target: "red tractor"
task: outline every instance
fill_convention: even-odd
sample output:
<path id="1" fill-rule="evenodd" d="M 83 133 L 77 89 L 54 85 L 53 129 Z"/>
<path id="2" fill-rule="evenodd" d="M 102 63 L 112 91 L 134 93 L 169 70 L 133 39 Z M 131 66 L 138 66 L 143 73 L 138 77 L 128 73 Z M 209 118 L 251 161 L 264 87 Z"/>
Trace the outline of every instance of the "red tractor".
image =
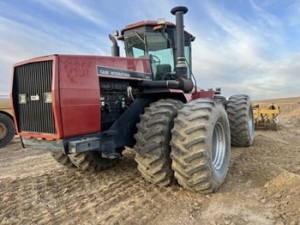
<path id="1" fill-rule="evenodd" d="M 104 170 L 116 164 L 126 146 L 133 148 L 136 152 L 135 159 L 142 176 L 149 181 L 158 185 L 167 186 L 177 180 L 179 184 L 188 189 L 205 193 L 216 191 L 224 181 L 227 173 L 230 159 L 231 144 L 237 146 L 252 146 L 254 135 L 254 125 L 252 105 L 248 95 L 235 95 L 227 99 L 220 95 L 220 90 L 203 90 L 195 87 L 191 67 L 191 43 L 196 38 L 184 30 L 183 15 L 189 10 L 185 7 L 180 6 L 172 9 L 171 13 L 176 16 L 176 25 L 170 22 L 144 21 L 126 26 L 117 37 L 124 42 L 126 57 L 120 57 L 116 39 L 110 34 L 113 43 L 111 56 L 54 55 L 36 58 L 15 64 L 13 70 L 12 100 L 16 130 L 21 139 L 23 147 L 51 151 L 54 158 L 60 163 L 69 167 L 77 167 L 83 170 Z"/>

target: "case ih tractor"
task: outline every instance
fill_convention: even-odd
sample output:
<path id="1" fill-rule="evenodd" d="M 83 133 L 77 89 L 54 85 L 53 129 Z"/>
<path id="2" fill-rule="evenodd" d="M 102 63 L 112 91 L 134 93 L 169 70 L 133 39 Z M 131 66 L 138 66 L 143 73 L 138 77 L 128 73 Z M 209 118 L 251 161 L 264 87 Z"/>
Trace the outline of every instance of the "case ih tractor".
<path id="1" fill-rule="evenodd" d="M 189 10 L 185 7 L 180 6 L 172 9 L 171 13 L 176 16 L 176 25 L 170 22 L 144 21 L 128 25 L 117 35 L 119 40 L 124 42 L 126 57 L 120 57 L 116 39 L 110 34 L 113 43 L 111 56 L 54 55 L 36 58 L 15 64 L 13 74 L 12 99 L 16 129 L 24 147 L 51 151 L 54 158 L 60 163 L 69 167 L 77 167 L 83 170 L 104 170 L 116 164 L 126 146 L 135 149 L 138 169 L 143 177 L 153 183 L 164 186 L 170 185 L 177 180 L 179 184 L 188 189 L 205 193 L 216 191 L 225 179 L 229 165 L 231 146 L 249 146 L 253 143 L 254 129 L 252 103 L 247 95 L 235 95 L 227 99 L 220 95 L 220 90 L 204 90 L 197 88 L 192 80 L 191 65 L 191 43 L 196 38 L 184 30 L 183 15 Z"/>

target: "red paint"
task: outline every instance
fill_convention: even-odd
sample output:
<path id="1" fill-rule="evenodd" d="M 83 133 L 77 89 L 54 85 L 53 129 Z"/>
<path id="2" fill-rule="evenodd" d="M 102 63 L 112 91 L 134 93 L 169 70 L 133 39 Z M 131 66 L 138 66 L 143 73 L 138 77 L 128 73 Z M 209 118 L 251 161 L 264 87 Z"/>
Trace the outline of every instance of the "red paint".
<path id="1" fill-rule="evenodd" d="M 71 56 L 61 55 L 58 57 L 59 65 L 59 77 L 60 103 L 62 119 L 62 122 L 64 137 L 93 133 L 101 130 L 100 123 L 101 125 L 100 117 L 101 119 L 100 101 L 99 78 L 97 71 L 96 66 L 105 66 L 120 69 L 145 73 L 151 73 L 149 60 L 115 57 L 78 56 Z"/>
<path id="2" fill-rule="evenodd" d="M 29 63 L 46 61 L 53 60 L 53 65 L 52 70 L 54 74 L 52 82 L 52 91 L 51 89 L 53 103 L 52 101 L 52 106 L 54 114 L 55 121 L 55 125 L 57 133 L 55 134 L 37 134 L 25 132 L 19 132 L 18 125 L 15 114 L 14 107 L 12 107 L 13 111 L 14 119 L 16 130 L 18 135 L 25 137 L 31 138 L 41 138 L 41 137 L 48 140 L 58 139 L 62 137 L 63 135 L 62 125 L 61 120 L 61 115 L 59 103 L 59 94 L 58 81 L 58 77 L 55 75 L 58 74 L 58 67 L 57 56 L 53 55 L 49 56 L 39 57 L 36 58 L 24 61 L 14 64 L 14 68 L 15 67 Z M 12 92 L 11 94 L 11 102 L 12 100 Z M 10 90 L 13 90 L 12 86 Z"/>
<path id="3" fill-rule="evenodd" d="M 157 23 L 159 22 L 157 21 L 145 20 L 147 21 L 141 21 L 131 24 L 130 24 L 126 26 L 121 30 L 121 34 L 124 34 L 125 31 L 128 30 L 134 29 L 139 27 L 146 26 L 151 26 L 153 27 L 157 25 L 162 25 Z M 165 22 L 165 25 L 171 27 L 175 27 L 175 24 L 170 22 Z"/>
<path id="4" fill-rule="evenodd" d="M 206 98 L 212 98 L 210 99 L 214 98 L 215 92 L 216 91 L 210 90 L 204 90 L 200 89 L 202 90 L 197 90 L 197 92 L 193 92 L 191 98 L 191 99 Z"/>
<path id="5" fill-rule="evenodd" d="M 103 77 L 97 74 L 97 66 L 104 66 L 119 69 L 144 73 L 151 73 L 151 69 L 149 59 L 138 59 L 118 57 L 87 56 L 73 55 L 54 55 L 52 56 L 41 57 L 15 64 L 15 66 L 22 65 L 28 63 L 49 60 L 54 60 L 53 67 L 52 94 L 53 100 L 52 104 L 54 113 L 56 130 L 57 134 L 53 135 L 47 134 L 34 134 L 23 132 L 17 134 L 26 137 L 30 137 L 50 139 L 57 139 L 98 132 L 101 131 L 101 121 L 99 77 Z M 108 77 L 120 79 L 124 79 L 124 77 L 102 75 L 104 77 Z M 141 78 L 137 79 L 132 77 L 129 79 L 142 80 Z"/>

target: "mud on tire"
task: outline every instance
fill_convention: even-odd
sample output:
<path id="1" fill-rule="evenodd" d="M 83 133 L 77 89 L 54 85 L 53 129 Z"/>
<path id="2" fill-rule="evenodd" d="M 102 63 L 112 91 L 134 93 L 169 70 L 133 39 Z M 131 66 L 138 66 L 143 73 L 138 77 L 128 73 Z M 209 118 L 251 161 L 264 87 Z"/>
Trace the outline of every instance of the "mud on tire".
<path id="1" fill-rule="evenodd" d="M 112 159 L 104 158 L 101 156 L 101 152 L 95 151 L 90 151 L 86 152 L 77 154 L 70 154 L 68 155 L 72 163 L 78 168 L 84 171 L 92 171 L 90 172 L 96 171 L 100 171 L 108 169 L 116 165 L 118 159 Z"/>
<path id="2" fill-rule="evenodd" d="M 171 99 L 163 99 L 151 104 L 145 109 L 145 113 L 140 116 L 140 122 L 137 126 L 138 130 L 136 134 L 135 133 L 136 144 L 134 148 L 137 153 L 134 160 L 138 163 L 138 170 L 145 179 L 152 183 L 162 186 L 166 186 L 170 184 L 174 181 L 174 174 L 171 168 L 170 150 L 171 130 L 173 127 L 173 119 L 176 117 L 178 109 L 182 108 L 182 101 Z"/>
<path id="3" fill-rule="evenodd" d="M 13 138 L 15 134 L 14 124 L 11 118 L 8 116 L 4 114 L 0 114 L 0 148 L 5 147 Z"/>
<path id="4" fill-rule="evenodd" d="M 71 161 L 69 157 L 67 157 L 69 156 L 60 152 L 51 152 L 52 157 L 60 164 L 68 168 L 72 168 L 72 167 L 74 168 L 75 166 Z"/>
<path id="5" fill-rule="evenodd" d="M 229 98 L 227 105 L 227 112 L 230 125 L 231 139 L 231 145 L 239 147 L 247 147 L 252 145 L 254 140 L 254 123 L 252 103 L 251 102 L 249 96 L 245 95 L 234 95 Z"/>
<path id="6" fill-rule="evenodd" d="M 225 179 L 228 169 L 230 157 L 230 139 L 229 124 L 226 112 L 222 104 L 209 99 L 196 99 L 184 105 L 182 109 L 178 111 L 178 115 L 174 122 L 174 127 L 172 131 L 171 152 L 172 166 L 175 177 L 180 185 L 187 189 L 203 193 L 208 193 L 215 192 L 221 185 Z"/>

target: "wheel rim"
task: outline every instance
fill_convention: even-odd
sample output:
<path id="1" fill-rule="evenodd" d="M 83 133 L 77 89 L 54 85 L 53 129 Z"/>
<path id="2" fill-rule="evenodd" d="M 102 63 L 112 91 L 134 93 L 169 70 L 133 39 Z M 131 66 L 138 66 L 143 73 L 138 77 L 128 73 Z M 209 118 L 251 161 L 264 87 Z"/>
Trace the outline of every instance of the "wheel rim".
<path id="1" fill-rule="evenodd" d="M 221 123 L 217 123 L 214 129 L 213 134 L 212 153 L 212 161 L 213 167 L 217 170 L 219 170 L 223 165 L 224 160 L 225 156 L 226 148 L 226 142 L 225 133 L 223 127 Z"/>
<path id="2" fill-rule="evenodd" d="M 250 106 L 249 113 L 248 124 L 250 135 L 251 133 L 251 138 L 254 132 L 254 127 L 253 114 L 253 110 Z"/>
<path id="3" fill-rule="evenodd" d="M 1 139 L 5 138 L 6 134 L 7 136 L 8 130 L 4 123 L 0 123 L 0 139 Z"/>

